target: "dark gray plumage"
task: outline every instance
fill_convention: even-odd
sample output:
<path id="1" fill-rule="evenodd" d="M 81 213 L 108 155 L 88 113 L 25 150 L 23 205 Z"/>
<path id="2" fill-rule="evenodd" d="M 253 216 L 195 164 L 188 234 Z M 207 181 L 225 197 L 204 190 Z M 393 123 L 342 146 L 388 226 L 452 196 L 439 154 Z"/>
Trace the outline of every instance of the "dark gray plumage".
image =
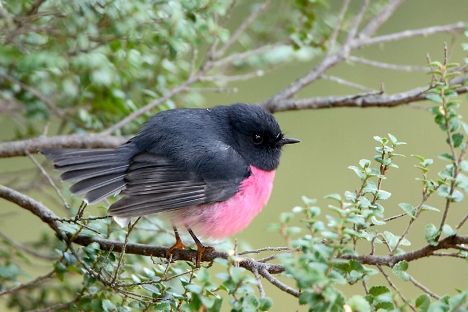
<path id="1" fill-rule="evenodd" d="M 46 157 L 54 161 L 56 169 L 63 172 L 61 176 L 64 181 L 77 182 L 70 189 L 73 194 L 84 194 L 84 200 L 90 205 L 119 192 L 124 198 L 111 205 L 108 213 L 118 217 L 129 217 L 138 216 L 203 204 L 223 201 L 236 194 L 242 181 L 251 174 L 250 165 L 268 171 L 276 169 L 279 163 L 281 148 L 284 144 L 299 142 L 297 140 L 284 138 L 275 118 L 266 110 L 257 106 L 244 104 L 236 104 L 229 106 L 219 106 L 209 109 L 178 109 L 161 112 L 151 117 L 136 136 L 123 145 L 114 149 L 45 149 L 41 151 Z"/>

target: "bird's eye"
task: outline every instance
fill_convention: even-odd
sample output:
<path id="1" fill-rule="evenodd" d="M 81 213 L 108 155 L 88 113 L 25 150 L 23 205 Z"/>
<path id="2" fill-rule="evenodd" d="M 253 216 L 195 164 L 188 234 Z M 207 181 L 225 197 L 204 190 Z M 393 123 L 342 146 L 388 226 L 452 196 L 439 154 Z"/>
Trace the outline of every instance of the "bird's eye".
<path id="1" fill-rule="evenodd" d="M 261 134 L 256 133 L 258 134 L 254 134 L 252 137 L 254 144 L 258 144 L 257 145 L 262 143 L 263 141 L 263 135 Z"/>

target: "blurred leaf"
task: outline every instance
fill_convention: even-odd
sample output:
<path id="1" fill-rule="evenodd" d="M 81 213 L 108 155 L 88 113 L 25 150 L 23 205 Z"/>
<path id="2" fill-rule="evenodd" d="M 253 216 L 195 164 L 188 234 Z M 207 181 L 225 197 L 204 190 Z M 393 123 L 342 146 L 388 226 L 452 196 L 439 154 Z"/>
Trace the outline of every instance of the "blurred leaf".
<path id="1" fill-rule="evenodd" d="M 416 209 L 411 205 L 406 203 L 400 203 L 399 205 L 405 212 L 407 214 L 413 218 L 414 218 L 416 213 Z"/>
<path id="2" fill-rule="evenodd" d="M 410 279 L 409 275 L 406 272 L 408 268 L 409 265 L 407 261 L 405 260 L 399 262 L 393 266 L 392 271 L 396 276 L 405 281 L 409 281 Z"/>

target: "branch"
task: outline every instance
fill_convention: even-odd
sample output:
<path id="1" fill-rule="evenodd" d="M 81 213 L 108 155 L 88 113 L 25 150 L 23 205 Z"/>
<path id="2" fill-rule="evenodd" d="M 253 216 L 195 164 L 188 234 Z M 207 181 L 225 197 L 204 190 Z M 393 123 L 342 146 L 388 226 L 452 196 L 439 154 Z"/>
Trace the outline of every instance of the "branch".
<path id="1" fill-rule="evenodd" d="M 46 148 L 109 148 L 116 147 L 126 142 L 131 137 L 119 137 L 107 135 L 98 135 L 94 134 L 84 135 L 64 135 L 47 137 L 45 136 L 41 136 L 36 138 L 19 141 L 0 143 L 0 158 L 20 156 L 27 156 L 27 152 L 32 153 L 36 153 L 40 150 Z"/>
<path id="2" fill-rule="evenodd" d="M 258 9 L 251 13 L 251 14 L 237 29 L 227 42 L 215 53 L 214 57 L 217 58 L 221 57 L 227 50 L 250 25 L 257 19 L 258 15 L 262 13 L 270 4 L 272 0 L 266 0 Z"/>
<path id="3" fill-rule="evenodd" d="M 408 91 L 391 95 L 383 94 L 376 94 L 372 93 L 353 96 L 338 96 L 322 97 L 299 99 L 280 99 L 273 101 L 260 103 L 259 105 L 264 107 L 273 113 L 281 111 L 328 108 L 347 107 L 357 107 L 361 108 L 374 107 L 393 107 L 411 103 L 414 102 L 426 100 L 426 95 L 423 93 L 428 90 L 428 87 L 422 87 Z M 463 84 L 464 80 L 468 79 L 468 75 L 464 75 L 456 78 L 450 84 Z M 464 86 L 454 90 L 460 94 L 468 93 L 468 86 Z"/>
<path id="4" fill-rule="evenodd" d="M 38 277 L 29 282 L 25 283 L 21 283 L 21 284 L 17 286 L 0 292 L 0 296 L 1 296 L 12 293 L 27 288 L 35 287 L 38 284 L 47 279 L 51 278 L 55 276 L 55 270 L 52 270 L 52 271 L 44 275 Z"/>
<path id="5" fill-rule="evenodd" d="M 392 41 L 419 36 L 426 36 L 438 33 L 459 33 L 465 31 L 465 23 L 461 22 L 443 26 L 437 26 L 414 30 L 410 30 L 383 36 L 372 38 L 368 38 L 369 35 L 375 32 L 376 28 L 388 17 L 386 12 L 383 12 L 369 23 L 365 29 L 357 35 L 355 39 L 347 41 L 336 53 L 327 55 L 318 65 L 303 76 L 295 80 L 288 86 L 270 98 L 258 104 L 273 112 L 275 111 L 288 110 L 286 109 L 276 109 L 279 105 L 278 103 L 292 97 L 304 88 L 321 77 L 327 70 L 349 58 L 351 53 L 356 50 L 367 46 Z M 392 11 L 400 4 L 401 0 L 395 0 L 386 7 Z M 291 104 L 288 109 L 322 108 L 313 106 L 307 105 L 304 107 L 299 106 L 296 108 Z M 324 107 L 329 107 L 330 104 L 325 104 Z M 354 106 L 352 105 L 343 105 L 346 106 Z"/>
<path id="6" fill-rule="evenodd" d="M 132 243 L 126 243 L 98 238 L 80 234 L 73 238 L 73 242 L 79 245 L 86 246 L 92 243 L 99 243 L 101 250 L 111 250 L 115 252 L 122 252 L 125 248 L 125 253 L 130 254 L 167 258 L 167 252 L 169 248 Z M 31 198 L 10 188 L 0 185 L 0 197 L 18 205 L 19 206 L 28 210 L 40 218 L 43 222 L 47 224 L 61 237 L 62 235 L 60 230 L 61 222 L 57 221 L 59 217 L 47 207 Z M 268 264 L 245 258 L 239 262 L 239 266 L 253 272 L 253 268 L 262 269 L 272 274 L 277 274 L 284 271 L 284 267 L 277 264 Z M 176 249 L 172 253 L 172 259 L 177 260 L 194 261 L 197 257 L 197 250 Z M 217 258 L 229 259 L 228 253 L 215 251 L 213 252 L 206 252 L 203 254 L 202 261 L 211 262 Z"/>
<path id="7" fill-rule="evenodd" d="M 360 36 L 365 37 L 369 37 L 373 35 L 376 31 L 389 17 L 393 15 L 394 12 L 397 8 L 400 5 L 405 1 L 403 0 L 392 0 L 383 8 L 382 8 L 381 12 L 368 23 L 365 28 L 361 31 Z"/>
<path id="8" fill-rule="evenodd" d="M 340 258 L 348 260 L 353 259 L 358 261 L 363 264 L 374 265 L 384 265 L 392 267 L 397 263 L 404 260 L 408 261 L 408 262 L 427 257 L 434 255 L 437 250 L 454 248 L 458 249 L 457 245 L 464 244 L 468 244 L 468 236 L 460 236 L 457 235 L 453 236 L 447 237 L 439 241 L 437 245 L 427 245 L 419 249 L 415 250 L 405 253 L 397 255 L 386 255 L 382 256 L 378 255 L 360 255 L 356 256 L 350 255 L 344 255 Z"/>

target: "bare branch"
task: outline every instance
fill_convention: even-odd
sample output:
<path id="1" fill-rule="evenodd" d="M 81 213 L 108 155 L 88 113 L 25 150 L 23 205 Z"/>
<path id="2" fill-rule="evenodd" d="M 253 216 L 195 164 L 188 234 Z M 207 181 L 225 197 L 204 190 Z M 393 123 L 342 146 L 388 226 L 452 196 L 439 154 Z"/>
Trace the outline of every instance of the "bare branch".
<path id="1" fill-rule="evenodd" d="M 384 69 L 393 70 L 412 72 L 416 71 L 420 71 L 427 72 L 430 70 L 428 67 L 420 66 L 411 66 L 392 64 L 375 61 L 370 60 L 363 58 L 353 56 L 349 56 L 347 59 L 350 61 L 356 62 L 375 67 Z"/>
<path id="2" fill-rule="evenodd" d="M 465 25 L 462 21 L 457 23 L 443 26 L 437 26 L 429 27 L 421 29 L 413 30 L 408 30 L 401 32 L 385 35 L 380 36 L 365 40 L 362 40 L 354 42 L 354 45 L 360 48 L 371 45 L 379 44 L 387 42 L 395 41 L 409 38 L 423 36 L 423 37 L 440 33 L 462 33 L 465 29 Z"/>
<path id="3" fill-rule="evenodd" d="M 0 297 L 7 294 L 13 293 L 20 290 L 25 289 L 36 286 L 38 284 L 47 279 L 51 278 L 55 276 L 55 270 L 52 270 L 52 271 L 44 275 L 38 277 L 31 281 L 26 283 L 22 283 L 19 285 L 15 287 L 0 292 Z"/>
<path id="4" fill-rule="evenodd" d="M 438 295 L 429 290 L 429 289 L 420 283 L 410 275 L 408 274 L 410 280 L 414 285 L 422 290 L 437 300 L 439 300 L 441 297 Z"/>
<path id="5" fill-rule="evenodd" d="M 212 63 L 213 68 L 214 67 L 220 67 L 232 62 L 248 58 L 249 57 L 261 54 L 275 49 L 282 46 L 288 46 L 290 42 L 291 41 L 287 41 L 283 42 L 278 42 L 273 44 L 267 45 L 262 46 L 256 49 L 249 50 L 245 52 L 241 53 L 233 54 Z"/>
<path id="6" fill-rule="evenodd" d="M 241 75 L 229 76 L 207 76 L 202 78 L 201 81 L 221 81 L 226 82 L 235 81 L 246 80 L 263 76 L 266 72 L 262 70 L 256 70 L 256 71 L 249 73 Z"/>
<path id="7" fill-rule="evenodd" d="M 227 50 L 238 38 L 257 18 L 271 3 L 271 0 L 267 0 L 254 11 L 253 11 L 247 19 L 240 25 L 234 33 L 224 45 L 216 52 L 214 56 L 216 59 L 222 56 Z"/>
<path id="8" fill-rule="evenodd" d="M 417 312 L 416 308 L 406 299 L 398 288 L 392 281 L 388 275 L 385 271 L 381 266 L 382 265 L 377 265 L 377 267 L 382 274 L 384 276 L 388 283 L 395 291 L 399 296 L 405 303 L 407 305 L 415 312 Z"/>
<path id="9" fill-rule="evenodd" d="M 367 7 L 369 4 L 369 0 L 364 0 L 358 12 L 358 13 L 354 19 L 347 38 L 345 42 L 345 46 L 349 44 L 355 37 L 358 29 L 363 17 Z"/>
<path id="10" fill-rule="evenodd" d="M 60 233 L 59 226 L 60 228 L 60 222 L 53 220 L 57 218 L 57 217 L 52 211 L 42 204 L 31 198 L 10 188 L 0 185 L 0 197 L 18 205 L 19 206 L 28 210 L 32 213 L 38 217 L 45 223 L 49 225 L 55 232 Z"/>
<path id="11" fill-rule="evenodd" d="M 49 98 L 42 94 L 40 92 L 26 84 L 18 80 L 11 76 L 4 73 L 0 72 L 0 77 L 1 77 L 9 81 L 14 84 L 16 84 L 22 88 L 24 90 L 32 95 L 45 104 L 46 107 L 53 113 L 60 118 L 67 121 L 72 123 L 76 123 L 76 122 L 67 116 L 65 112 L 64 112 L 60 109 L 53 103 L 49 100 Z"/>
<path id="12" fill-rule="evenodd" d="M 102 135 L 91 134 L 87 135 L 66 135 L 46 137 L 47 136 L 42 136 L 26 140 L 0 143 L 0 158 L 20 156 L 27 156 L 26 151 L 30 153 L 36 153 L 42 149 L 47 148 L 109 148 L 116 147 L 126 142 L 131 137 L 119 137 L 107 135 Z"/>
<path id="13" fill-rule="evenodd" d="M 406 92 L 390 95 L 382 94 L 378 95 L 374 94 L 368 94 L 352 96 L 335 96 L 300 99 L 286 99 L 270 100 L 266 102 L 259 103 L 259 105 L 264 107 L 271 112 L 308 109 L 334 108 L 343 107 L 358 107 L 362 108 L 371 107 L 393 107 L 419 101 L 425 101 L 427 96 L 423 93 L 428 90 L 427 86 L 422 88 L 417 88 Z M 453 80 L 450 84 L 458 84 L 463 82 L 463 80 L 468 78 L 468 74 Z M 468 92 L 468 87 L 464 86 L 456 89 L 459 94 L 463 94 Z"/>
<path id="14" fill-rule="evenodd" d="M 54 190 L 64 205 L 65 208 L 70 209 L 70 206 L 64 197 L 61 192 L 55 184 L 54 182 L 47 172 L 37 160 L 26 150 L 25 149 L 25 153 L 36 166 L 40 171 L 42 174 L 46 179 L 50 185 Z"/>
<path id="15" fill-rule="evenodd" d="M 300 292 L 288 286 L 281 282 L 269 273 L 265 268 L 261 268 L 260 270 L 259 268 L 259 273 L 271 283 L 283 291 L 284 291 L 296 297 L 299 297 L 300 293 Z"/>
<path id="16" fill-rule="evenodd" d="M 408 262 L 427 257 L 434 255 L 437 250 L 443 250 L 453 248 L 457 248 L 457 245 L 466 244 L 468 243 L 468 236 L 451 236 L 443 239 L 438 242 L 437 246 L 427 245 L 418 249 L 408 252 L 401 254 L 391 256 L 389 255 L 385 255 L 381 256 L 377 255 L 357 255 L 359 256 L 345 255 L 341 257 L 344 259 L 353 259 L 358 261 L 362 263 L 362 264 L 377 265 L 377 264 L 392 267 L 397 263 L 404 260 L 408 261 Z"/>
<path id="17" fill-rule="evenodd" d="M 170 248 L 131 243 L 125 243 L 114 241 L 79 234 L 73 237 L 73 243 L 86 246 L 94 242 L 99 243 L 101 250 L 112 250 L 116 252 L 120 252 L 124 251 L 128 254 L 134 254 L 164 258 L 167 258 L 167 250 Z M 61 224 L 58 220 L 60 218 L 44 205 L 27 196 L 7 187 L 0 185 L 0 197 L 14 203 L 23 208 L 27 209 L 51 227 L 61 238 L 63 235 L 59 228 Z M 252 262 L 252 258 L 238 262 L 240 266 L 252 271 L 254 264 L 270 273 L 277 274 L 285 271 L 283 266 L 276 264 L 268 264 L 255 261 Z M 172 253 L 172 260 L 180 260 L 191 261 L 197 257 L 197 250 L 191 250 L 175 249 Z M 202 261 L 210 262 L 217 258 L 221 258 L 228 259 L 228 254 L 224 252 L 215 252 L 207 252 L 203 253 Z"/>
<path id="18" fill-rule="evenodd" d="M 261 298 L 265 297 L 265 291 L 261 282 L 261 278 L 260 276 L 257 268 L 254 268 L 253 271 L 255 277 L 257 281 L 257 286 L 259 290 L 259 294 Z"/>
<path id="19" fill-rule="evenodd" d="M 359 37 L 368 37 L 372 36 L 375 32 L 393 13 L 397 8 L 400 5 L 405 1 L 403 0 L 392 0 L 382 9 L 380 13 L 371 20 L 361 32 L 360 31 Z"/>
<path id="20" fill-rule="evenodd" d="M 344 16 L 349 6 L 350 0 L 345 0 L 340 10 L 337 21 L 335 25 L 335 27 L 331 35 L 329 40 L 330 44 L 328 48 L 327 55 L 329 55 L 334 49 L 338 35 L 341 29 L 341 24 L 344 18 Z"/>
<path id="21" fill-rule="evenodd" d="M 339 83 L 340 84 L 353 88 L 366 92 L 371 92 L 376 93 L 377 91 L 373 89 L 351 82 L 341 78 L 335 76 L 323 75 L 322 74 L 321 78 Z"/>
<path id="22" fill-rule="evenodd" d="M 205 70 L 202 69 L 196 74 L 190 77 L 183 83 L 170 91 L 162 97 L 151 102 L 139 109 L 135 111 L 117 123 L 105 130 L 100 133 L 102 135 L 109 135 L 131 122 L 137 118 L 149 112 L 153 109 L 163 104 L 168 100 L 174 96 L 186 90 L 189 86 L 198 81 L 200 77 L 204 74 Z"/>
<path id="23" fill-rule="evenodd" d="M 416 30 L 411 30 L 393 34 L 377 37 L 370 39 L 366 37 L 359 36 L 344 46 L 334 54 L 328 55 L 314 68 L 306 74 L 292 82 L 290 85 L 270 98 L 258 104 L 273 112 L 278 111 L 278 103 L 292 97 L 305 87 L 321 77 L 327 70 L 339 63 L 348 58 L 351 52 L 369 45 L 408 38 L 416 36 L 426 36 L 441 32 L 456 33 L 464 31 L 465 27 L 465 23 L 459 22 L 459 23 L 443 26 L 437 26 Z M 289 108 L 283 110 L 289 110 L 309 108 L 322 108 L 315 105 L 307 107 L 307 105 L 299 105 L 295 109 L 294 101 Z M 332 98 L 328 98 L 327 102 L 322 105 L 327 108 L 333 105 L 329 103 Z M 402 0 L 395 0 L 390 4 L 399 5 Z M 377 21 L 381 21 L 384 15 L 378 18 L 373 26 L 378 25 Z M 378 106 L 388 106 L 386 105 L 375 105 Z M 362 33 L 366 33 L 364 29 Z M 347 106 L 354 106 L 352 105 L 344 105 Z"/>

